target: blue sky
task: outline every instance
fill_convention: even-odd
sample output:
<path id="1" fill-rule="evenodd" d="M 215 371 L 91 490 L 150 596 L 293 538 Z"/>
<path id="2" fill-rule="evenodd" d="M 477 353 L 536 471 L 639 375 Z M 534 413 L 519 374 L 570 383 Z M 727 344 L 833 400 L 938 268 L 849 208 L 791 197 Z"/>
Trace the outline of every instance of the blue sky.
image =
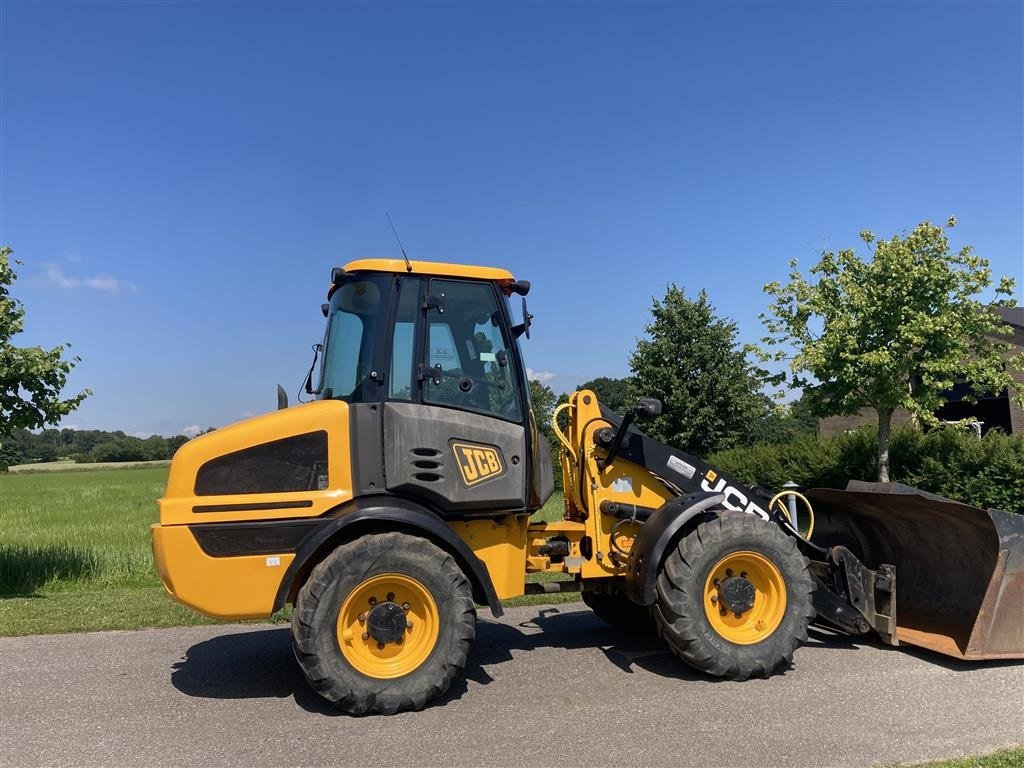
<path id="1" fill-rule="evenodd" d="M 704 287 L 720 314 L 736 319 L 743 342 L 759 338 L 764 282 L 784 278 L 789 258 L 809 267 L 823 250 L 854 246 L 861 228 L 888 235 L 956 214 L 953 245 L 972 244 L 1001 273 L 1024 278 L 1023 4 L 1019 3 L 533 4 L 7 3 L 2 8 L 2 187 L 0 237 L 24 263 L 14 290 L 28 310 L 20 345 L 71 342 L 82 360 L 69 385 L 96 393 L 65 424 L 173 435 L 190 425 L 218 426 L 274 407 L 277 382 L 294 395 L 322 329 L 321 304 L 331 266 L 365 256 L 398 255 L 383 212 L 390 210 L 410 257 L 503 266 L 535 285 L 528 301 L 537 321 L 524 351 L 531 368 L 559 392 L 597 375 L 627 375 L 629 354 L 647 319 L 651 299 L 673 281 L 692 294 Z"/>

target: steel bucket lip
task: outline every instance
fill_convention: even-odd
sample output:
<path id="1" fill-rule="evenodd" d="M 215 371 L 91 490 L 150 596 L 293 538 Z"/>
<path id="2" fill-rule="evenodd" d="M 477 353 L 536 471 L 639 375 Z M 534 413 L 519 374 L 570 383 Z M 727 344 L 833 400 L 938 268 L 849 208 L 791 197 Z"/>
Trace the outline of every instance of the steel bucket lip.
<path id="1" fill-rule="evenodd" d="M 850 481 L 845 489 L 814 488 L 807 491 L 821 523 L 814 541 L 821 546 L 847 545 L 872 568 L 882 559 L 896 565 L 897 638 L 903 642 L 964 660 L 1024 659 L 1024 515 L 995 509 L 986 510 L 901 483 Z M 942 536 L 943 522 L 948 525 L 949 535 Z M 879 533 L 887 523 L 891 526 L 887 535 Z M 935 515 L 935 525 L 929 524 L 930 515 Z"/>

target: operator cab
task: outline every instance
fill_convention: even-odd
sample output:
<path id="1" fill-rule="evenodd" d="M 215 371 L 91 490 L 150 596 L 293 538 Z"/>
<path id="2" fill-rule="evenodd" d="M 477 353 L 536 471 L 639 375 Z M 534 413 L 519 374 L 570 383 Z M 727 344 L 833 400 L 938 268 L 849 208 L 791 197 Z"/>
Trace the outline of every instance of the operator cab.
<path id="1" fill-rule="evenodd" d="M 526 294 L 530 285 L 503 270 L 423 262 L 362 260 L 333 271 L 317 397 L 343 400 L 350 406 L 354 495 L 386 494 L 401 495 L 428 505 L 446 517 L 485 516 L 531 511 L 542 505 L 553 489 L 550 454 L 532 418 L 527 380 L 516 336 L 528 329 L 529 315 L 524 312 L 523 324 L 513 325 L 508 299 L 513 293 Z"/>

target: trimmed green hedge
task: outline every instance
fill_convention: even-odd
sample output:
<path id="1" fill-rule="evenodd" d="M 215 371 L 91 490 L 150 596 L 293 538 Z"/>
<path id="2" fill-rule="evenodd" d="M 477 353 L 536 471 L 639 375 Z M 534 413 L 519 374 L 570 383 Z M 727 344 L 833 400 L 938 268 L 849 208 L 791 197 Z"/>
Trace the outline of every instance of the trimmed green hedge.
<path id="1" fill-rule="evenodd" d="M 1024 513 L 1024 435 L 1010 436 L 992 431 L 980 439 L 970 433 L 955 429 L 944 429 L 926 433 L 907 426 L 893 430 L 890 446 L 890 479 L 980 507 L 992 507 Z M 848 480 L 876 480 L 876 447 L 875 429 L 867 428 L 830 439 L 810 436 L 780 445 L 760 444 L 719 452 L 707 458 L 710 464 L 747 483 L 778 489 L 790 480 L 804 487 L 825 487 L 844 488 Z"/>

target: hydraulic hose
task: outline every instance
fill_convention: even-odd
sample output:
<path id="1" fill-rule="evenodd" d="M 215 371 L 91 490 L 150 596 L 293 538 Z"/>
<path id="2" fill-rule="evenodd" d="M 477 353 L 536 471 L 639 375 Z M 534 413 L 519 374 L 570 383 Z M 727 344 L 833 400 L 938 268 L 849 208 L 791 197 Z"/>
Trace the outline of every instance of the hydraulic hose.
<path id="1" fill-rule="evenodd" d="M 803 502 L 807 509 L 809 521 L 806 535 L 802 538 L 810 542 L 814 527 L 814 513 L 812 505 L 804 495 L 798 492 L 791 490 L 784 490 L 775 495 L 769 503 L 768 508 L 772 509 L 778 502 L 783 514 L 793 529 L 799 536 L 799 532 L 795 527 L 791 518 L 786 504 L 782 503 L 782 498 L 791 495 L 796 497 Z"/>

